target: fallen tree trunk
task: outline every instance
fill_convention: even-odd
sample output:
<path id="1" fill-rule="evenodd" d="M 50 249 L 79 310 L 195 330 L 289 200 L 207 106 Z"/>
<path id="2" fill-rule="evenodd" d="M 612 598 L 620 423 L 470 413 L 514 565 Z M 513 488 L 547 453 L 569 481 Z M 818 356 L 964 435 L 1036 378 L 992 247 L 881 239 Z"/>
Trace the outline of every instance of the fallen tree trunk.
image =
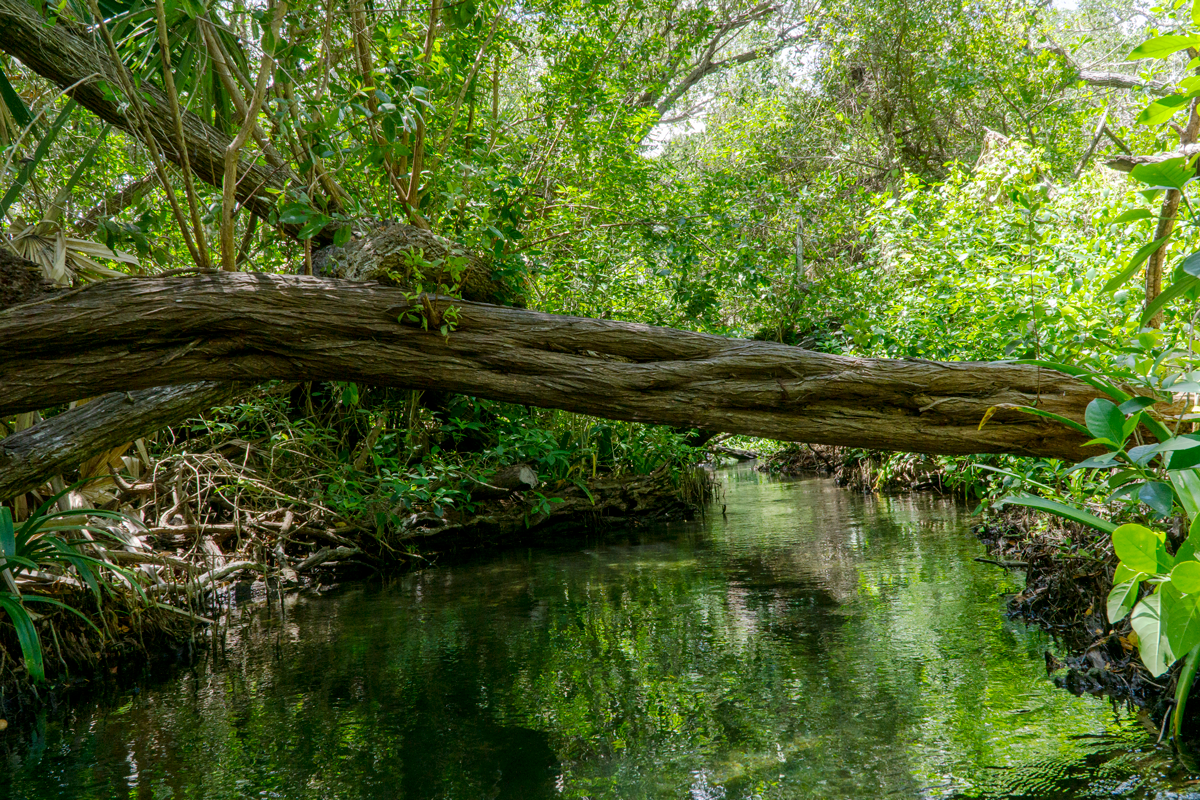
<path id="1" fill-rule="evenodd" d="M 61 473 L 86 459 L 226 402 L 234 396 L 238 387 L 229 383 L 201 382 L 176 386 L 159 387 L 132 392 L 114 392 L 50 418 L 30 428 L 0 439 L 0 501 L 37 488 L 50 477 Z"/>
<path id="2" fill-rule="evenodd" d="M 192 381 L 339 380 L 422 389 L 436 389 L 617 419 L 706 428 L 785 440 L 942 454 L 997 452 L 1076 459 L 1085 455 L 1079 435 L 1059 425 L 1003 406 L 1031 405 L 1078 420 L 1096 391 L 1071 377 L 1038 367 L 999 363 L 864 359 L 822 354 L 774 343 L 740 340 L 638 324 L 562 316 L 456 300 L 457 327 L 447 338 L 437 332 L 452 303 L 445 299 L 410 301 L 403 290 L 377 285 L 299 276 L 225 273 L 188 278 L 137 278 L 110 282 L 0 311 L 0 416 L 115 390 L 131 390 Z M 425 314 L 429 330 L 400 318 Z M 1001 406 L 987 426 L 979 428 L 986 411 Z"/>

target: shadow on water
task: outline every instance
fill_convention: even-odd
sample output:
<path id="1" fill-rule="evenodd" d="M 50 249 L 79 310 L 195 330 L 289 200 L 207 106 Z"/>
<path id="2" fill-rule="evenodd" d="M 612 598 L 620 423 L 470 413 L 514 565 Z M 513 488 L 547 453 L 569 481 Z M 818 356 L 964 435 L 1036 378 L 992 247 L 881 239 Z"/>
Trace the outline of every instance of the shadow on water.
<path id="1" fill-rule="evenodd" d="M 703 522 L 664 526 L 597 543 L 514 551 L 341 589 L 329 596 L 290 598 L 285 618 L 256 609 L 229 629 L 223 652 L 111 703 L 70 708 L 26 734 L 4 740 L 0 792 L 15 798 L 540 798 L 1187 797 L 1191 780 L 1136 722 L 1097 698 L 1077 698 L 1053 687 L 1043 668 L 1044 635 L 1003 618 L 1003 600 L 1017 586 L 1003 572 L 971 560 L 982 553 L 961 507 L 932 497 L 872 498 L 848 493 L 823 480 L 777 482 L 742 468 L 724 473 L 725 496 Z"/>

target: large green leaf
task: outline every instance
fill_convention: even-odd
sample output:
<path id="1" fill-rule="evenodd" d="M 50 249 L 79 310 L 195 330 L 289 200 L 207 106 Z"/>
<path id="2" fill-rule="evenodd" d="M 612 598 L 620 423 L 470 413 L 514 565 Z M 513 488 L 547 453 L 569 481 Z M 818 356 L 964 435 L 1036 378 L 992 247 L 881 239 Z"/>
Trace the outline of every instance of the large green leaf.
<path id="1" fill-rule="evenodd" d="M 1097 439 L 1104 440 L 1118 447 L 1122 445 L 1125 439 L 1124 429 L 1125 417 L 1114 403 L 1103 398 L 1097 398 L 1090 402 L 1085 411 L 1085 421 L 1088 432 Z"/>
<path id="2" fill-rule="evenodd" d="M 1189 181 L 1195 177 L 1195 170 L 1184 157 L 1178 157 L 1156 162 L 1140 164 L 1132 169 L 1130 174 L 1137 180 L 1154 188 L 1171 189 L 1182 189 Z"/>
<path id="3" fill-rule="evenodd" d="M 2 100 L 19 127 L 24 128 L 30 125 L 32 121 L 32 117 L 27 107 L 22 99 L 12 86 L 0 65 L 0 100 Z"/>
<path id="4" fill-rule="evenodd" d="M 1192 558 L 1179 562 L 1171 571 L 1171 583 L 1182 592 L 1190 594 L 1200 592 L 1200 561 Z"/>
<path id="5" fill-rule="evenodd" d="M 1017 505 L 1044 511 L 1069 520 L 1077 522 L 1107 533 L 1113 533 L 1118 527 L 1113 523 L 1102 519 L 1084 510 L 1055 501 L 1030 495 L 1016 495 L 1004 498 L 996 504 L 996 508 L 1000 508 L 1006 505 Z"/>
<path id="6" fill-rule="evenodd" d="M 8 507 L 0 507 L 0 556 L 6 557 L 16 555 L 17 551 L 15 529 L 11 511 Z"/>
<path id="7" fill-rule="evenodd" d="M 1136 252 L 1126 267 L 1103 286 L 1101 291 L 1106 293 L 1114 291 L 1124 285 L 1138 270 L 1141 265 L 1154 253 L 1163 246 L 1170 237 L 1164 236 L 1145 245 Z"/>
<path id="8" fill-rule="evenodd" d="M 30 614 L 18 599 L 7 593 L 0 593 L 0 609 L 4 610 L 15 627 L 19 646 L 20 646 L 27 670 L 34 681 L 41 682 L 44 678 L 43 655 L 39 637 Z"/>
<path id="9" fill-rule="evenodd" d="M 1166 35 L 1152 38 L 1138 45 L 1127 57 L 1129 61 L 1149 58 L 1163 59 L 1175 53 L 1200 44 L 1197 36 L 1171 35 Z"/>
<path id="10" fill-rule="evenodd" d="M 1200 599 L 1197 595 L 1184 595 L 1172 584 L 1165 584 L 1158 592 L 1162 597 L 1160 609 L 1170 648 L 1172 653 L 1187 653 L 1200 643 L 1200 609 L 1197 604 Z"/>
<path id="11" fill-rule="evenodd" d="M 1200 284 L 1200 279 L 1188 275 L 1178 279 L 1157 296 L 1146 307 L 1143 313 L 1139 324 L 1144 325 L 1157 314 L 1166 304 Z"/>
<path id="12" fill-rule="evenodd" d="M 1162 595 L 1159 591 L 1141 600 L 1134 609 L 1131 618 L 1131 624 L 1138 637 L 1139 643 L 1139 653 L 1143 663 L 1154 677 L 1164 674 L 1175 660 L 1169 644 L 1163 622 L 1161 610 Z"/>
<path id="13" fill-rule="evenodd" d="M 1172 95 L 1152 102 L 1143 109 L 1135 120 L 1137 124 L 1152 126 L 1164 123 L 1185 106 L 1191 98 L 1186 95 Z M 1162 184 L 1145 181 L 1161 187 Z"/>
<path id="14" fill-rule="evenodd" d="M 1193 526 L 1200 517 L 1200 477 L 1194 469 L 1176 470 L 1168 470 L 1168 476 L 1185 511 Z"/>
<path id="15" fill-rule="evenodd" d="M 1189 651 L 1186 657 L 1178 679 L 1175 698 L 1176 702 L 1172 715 L 1172 721 L 1173 737 L 1179 737 L 1187 703 L 1197 670 L 1197 666 L 1200 661 L 1200 643 Z M 1196 2 L 1193 7 L 1193 14 L 1200 6 L 1200 2 Z"/>
<path id="16" fill-rule="evenodd" d="M 1155 511 L 1159 516 L 1164 517 L 1170 516 L 1174 503 L 1174 493 L 1168 484 L 1158 481 L 1148 481 L 1139 488 L 1138 499 Z"/>
<path id="17" fill-rule="evenodd" d="M 1109 621 L 1114 624 L 1124 618 L 1132 609 L 1137 599 L 1141 578 L 1137 578 L 1115 584 L 1107 597 L 1106 610 Z"/>
<path id="18" fill-rule="evenodd" d="M 1168 572 L 1172 565 L 1164 560 L 1164 535 L 1135 523 L 1128 523 L 1116 528 L 1112 533 L 1113 548 L 1122 563 L 1132 570 L 1153 574 Z"/>
<path id="19" fill-rule="evenodd" d="M 40 140 L 31 157 L 25 161 L 16 178 L 5 194 L 0 199 L 0 218 L 6 214 L 32 176 L 34 170 L 47 153 L 51 145 L 77 105 L 76 101 L 72 99 L 66 103 L 50 128 Z"/>
<path id="20" fill-rule="evenodd" d="M 1103 220 L 1101 224 L 1119 224 L 1134 221 L 1154 218 L 1154 214 L 1149 209 L 1141 208 L 1126 211 L 1111 219 Z"/>

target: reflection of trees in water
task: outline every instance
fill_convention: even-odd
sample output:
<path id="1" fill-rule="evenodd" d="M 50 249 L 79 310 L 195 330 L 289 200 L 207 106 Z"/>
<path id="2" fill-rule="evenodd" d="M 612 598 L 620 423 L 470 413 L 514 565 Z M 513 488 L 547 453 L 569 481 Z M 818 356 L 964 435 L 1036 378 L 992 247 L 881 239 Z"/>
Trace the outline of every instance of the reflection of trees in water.
<path id="1" fill-rule="evenodd" d="M 781 782 L 768 797 L 911 795 L 949 769 L 925 745 L 953 754 L 954 764 L 986 762 L 996 730 L 1014 729 L 1006 713 L 1036 668 L 999 617 L 995 573 L 970 561 L 972 547 L 946 504 L 864 498 L 807 482 L 742 486 L 729 496 L 728 516 L 712 515 L 703 528 L 679 527 L 636 541 L 565 553 L 514 552 L 490 561 L 414 573 L 383 587 L 355 587 L 333 598 L 299 602 L 283 623 L 260 614 L 229 641 L 231 651 L 219 669 L 199 668 L 180 676 L 168 689 L 134 699 L 121 714 L 80 719 L 42 760 L 65 772 L 80 798 L 116 795 L 233 798 L 274 790 L 286 798 L 416 797 L 683 796 L 700 780 L 735 797 Z"/>

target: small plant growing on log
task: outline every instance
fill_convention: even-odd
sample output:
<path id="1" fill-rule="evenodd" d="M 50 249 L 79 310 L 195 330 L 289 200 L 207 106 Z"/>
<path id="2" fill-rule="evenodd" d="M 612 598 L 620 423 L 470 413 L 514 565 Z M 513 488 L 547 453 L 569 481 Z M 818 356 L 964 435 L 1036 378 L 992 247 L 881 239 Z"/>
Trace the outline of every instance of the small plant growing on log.
<path id="1" fill-rule="evenodd" d="M 461 291 L 462 282 L 467 265 L 467 257 L 449 256 L 434 263 L 425 258 L 423 249 L 418 248 L 404 252 L 404 275 L 389 271 L 388 276 L 398 285 L 410 287 L 405 293 L 412 306 L 399 316 L 401 324 L 418 324 L 425 330 L 438 330 L 445 338 L 458 325 L 459 309 L 452 304 L 440 309 L 430 296 L 458 295 Z"/>

